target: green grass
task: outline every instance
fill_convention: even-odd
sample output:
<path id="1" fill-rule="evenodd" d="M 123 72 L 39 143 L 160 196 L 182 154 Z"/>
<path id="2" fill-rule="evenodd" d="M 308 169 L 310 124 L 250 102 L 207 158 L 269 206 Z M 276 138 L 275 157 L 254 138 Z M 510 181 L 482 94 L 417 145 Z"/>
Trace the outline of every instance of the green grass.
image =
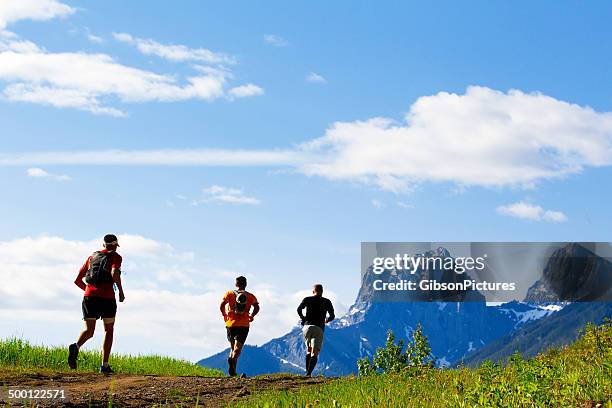
<path id="1" fill-rule="evenodd" d="M 517 355 L 510 358 L 507 364 L 502 365 L 486 362 L 477 369 L 423 369 L 417 374 L 381 374 L 364 377 L 347 377 L 319 386 L 304 387 L 292 392 L 269 391 L 255 394 L 247 400 L 235 403 L 234 407 L 406 407 L 497 407 L 501 406 L 518 407 L 589 407 L 601 402 L 605 408 L 612 408 L 612 328 L 610 323 L 599 327 L 588 326 L 581 338 L 571 346 L 559 349 L 554 349 L 530 359 L 523 359 Z"/>
<path id="2" fill-rule="evenodd" d="M 23 339 L 11 338 L 6 340 L 0 340 L 0 367 L 5 368 L 43 369 L 62 371 L 68 371 L 67 360 L 68 352 L 66 347 L 49 347 L 33 345 Z M 112 354 L 110 361 L 112 367 L 118 373 L 175 376 L 210 376 L 219 377 L 224 375 L 221 371 L 207 368 L 196 365 L 187 361 L 154 355 L 137 356 Z M 80 350 L 77 371 L 84 372 L 98 372 L 101 362 L 100 352 L 85 350 Z"/>

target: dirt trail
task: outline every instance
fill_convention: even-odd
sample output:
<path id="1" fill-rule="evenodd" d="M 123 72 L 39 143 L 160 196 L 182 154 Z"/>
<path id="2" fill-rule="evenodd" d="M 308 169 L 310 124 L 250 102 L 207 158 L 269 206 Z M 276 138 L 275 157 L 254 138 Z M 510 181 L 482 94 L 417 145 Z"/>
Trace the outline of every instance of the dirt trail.
<path id="1" fill-rule="evenodd" d="M 97 407 L 106 406 L 112 397 L 112 407 L 148 407 L 163 405 L 189 407 L 194 407 L 199 394 L 199 407 L 224 407 L 234 400 L 247 397 L 253 392 L 272 389 L 289 390 L 302 386 L 318 384 L 330 381 L 332 379 L 320 377 L 307 378 L 293 375 L 281 375 L 259 376 L 248 379 L 200 377 L 169 377 L 117 374 L 110 377 L 92 373 L 54 373 L 22 372 L 3 370 L 0 374 L 0 380 L 3 390 L 0 394 L 0 406 L 7 404 L 7 387 L 42 389 L 64 388 L 67 393 L 67 400 L 46 401 L 42 400 L 36 402 L 37 406 Z M 21 406 L 21 402 L 10 400 L 11 406 Z"/>

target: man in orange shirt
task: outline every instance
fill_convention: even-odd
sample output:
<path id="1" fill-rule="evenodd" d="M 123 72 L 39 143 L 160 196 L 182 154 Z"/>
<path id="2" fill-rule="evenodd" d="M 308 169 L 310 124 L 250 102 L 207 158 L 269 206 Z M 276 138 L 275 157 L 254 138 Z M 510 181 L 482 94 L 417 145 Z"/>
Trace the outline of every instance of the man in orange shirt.
<path id="1" fill-rule="evenodd" d="M 231 377 L 236 376 L 237 361 L 239 357 L 245 342 L 248 335 L 250 323 L 259 312 L 260 308 L 257 298 L 252 294 L 246 291 L 247 279 L 243 276 L 238 276 L 235 281 L 236 290 L 226 292 L 220 305 L 220 310 L 223 316 L 226 326 L 227 334 L 227 338 L 230 343 L 230 353 L 228 359 L 228 372 Z M 253 307 L 253 313 L 249 314 L 251 307 Z"/>

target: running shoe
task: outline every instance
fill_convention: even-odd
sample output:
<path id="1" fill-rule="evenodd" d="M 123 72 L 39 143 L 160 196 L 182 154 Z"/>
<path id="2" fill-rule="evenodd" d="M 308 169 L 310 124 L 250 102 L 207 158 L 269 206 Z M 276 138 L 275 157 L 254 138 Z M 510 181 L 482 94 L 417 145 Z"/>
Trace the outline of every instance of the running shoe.
<path id="1" fill-rule="evenodd" d="M 103 364 L 100 368 L 100 373 L 108 375 L 113 374 L 115 373 L 113 369 L 109 366 L 106 366 L 106 368 Z"/>
<path id="2" fill-rule="evenodd" d="M 79 350 L 79 349 L 76 343 L 69 345 L 68 365 L 73 370 L 77 368 L 77 361 Z"/>

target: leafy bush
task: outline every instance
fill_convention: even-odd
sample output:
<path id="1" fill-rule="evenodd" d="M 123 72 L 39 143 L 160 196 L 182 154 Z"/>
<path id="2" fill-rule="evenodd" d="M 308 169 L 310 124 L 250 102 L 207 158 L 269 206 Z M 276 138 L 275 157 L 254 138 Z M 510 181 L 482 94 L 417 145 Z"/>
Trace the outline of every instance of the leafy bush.
<path id="1" fill-rule="evenodd" d="M 405 352 L 404 349 L 405 342 L 400 339 L 395 344 L 395 336 L 391 330 L 388 331 L 386 342 L 384 348 L 377 348 L 372 362 L 366 357 L 358 360 L 357 364 L 358 368 L 358 372 L 360 376 L 367 376 L 379 373 L 387 374 L 394 373 L 413 373 L 424 368 L 429 368 L 433 367 L 433 359 L 431 355 L 431 348 L 428 339 L 423 333 L 422 326 L 419 324 L 412 334 L 412 340 L 407 343 Z"/>

